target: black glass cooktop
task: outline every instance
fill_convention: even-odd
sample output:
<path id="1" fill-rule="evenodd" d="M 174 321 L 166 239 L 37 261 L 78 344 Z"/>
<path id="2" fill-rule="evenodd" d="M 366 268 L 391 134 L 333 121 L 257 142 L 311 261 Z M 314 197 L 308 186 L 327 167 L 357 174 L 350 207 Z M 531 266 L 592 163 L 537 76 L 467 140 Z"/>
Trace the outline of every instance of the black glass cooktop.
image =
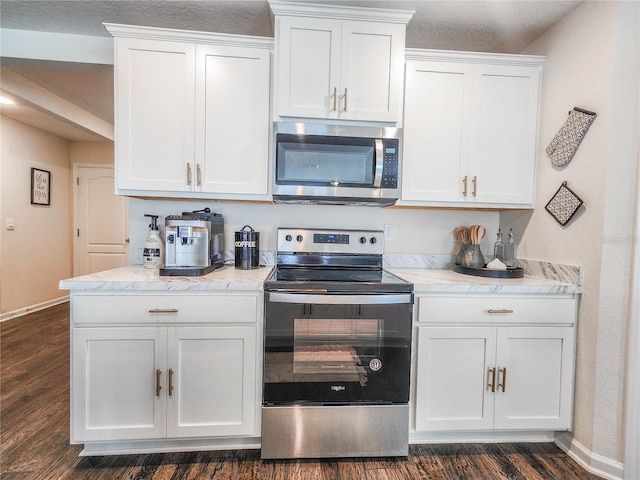
<path id="1" fill-rule="evenodd" d="M 290 290 L 298 289 L 311 290 L 318 289 L 332 291 L 346 291 L 355 290 L 359 291 L 370 290 L 374 291 L 407 292 L 412 291 L 413 285 L 384 270 L 376 269 L 323 268 L 287 268 L 277 267 L 266 280 L 264 289 L 271 290 L 285 289 Z"/>

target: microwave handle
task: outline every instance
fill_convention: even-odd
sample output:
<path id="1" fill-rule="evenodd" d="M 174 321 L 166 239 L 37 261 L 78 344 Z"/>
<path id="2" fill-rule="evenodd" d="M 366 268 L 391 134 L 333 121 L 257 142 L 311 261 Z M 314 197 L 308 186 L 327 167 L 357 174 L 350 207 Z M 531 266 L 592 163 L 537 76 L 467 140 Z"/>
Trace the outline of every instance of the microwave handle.
<path id="1" fill-rule="evenodd" d="M 380 188 L 381 186 L 383 170 L 384 154 L 384 147 L 382 139 L 375 139 L 375 173 L 373 187 L 376 188 Z"/>

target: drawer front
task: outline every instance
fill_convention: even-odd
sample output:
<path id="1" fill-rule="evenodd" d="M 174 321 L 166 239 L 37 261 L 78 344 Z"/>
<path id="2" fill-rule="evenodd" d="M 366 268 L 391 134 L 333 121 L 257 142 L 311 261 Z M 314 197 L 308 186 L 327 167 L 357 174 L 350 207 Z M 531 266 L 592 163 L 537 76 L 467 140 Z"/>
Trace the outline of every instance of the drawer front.
<path id="1" fill-rule="evenodd" d="M 74 324 L 159 323 L 255 323 L 258 318 L 258 308 L 262 303 L 261 294 L 215 295 L 140 295 L 73 295 L 71 301 L 72 320 Z"/>
<path id="2" fill-rule="evenodd" d="M 572 296 L 552 295 L 545 296 L 539 295 L 518 296 L 502 295 L 480 296 L 419 296 L 417 300 L 417 322 L 432 323 L 502 323 L 571 324 L 575 323 L 577 302 Z"/>

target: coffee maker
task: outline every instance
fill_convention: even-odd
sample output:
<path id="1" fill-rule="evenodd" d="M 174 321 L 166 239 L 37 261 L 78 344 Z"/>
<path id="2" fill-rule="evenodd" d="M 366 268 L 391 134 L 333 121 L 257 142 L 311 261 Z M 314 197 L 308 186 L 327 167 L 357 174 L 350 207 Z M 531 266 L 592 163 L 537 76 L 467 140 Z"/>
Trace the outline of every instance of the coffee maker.
<path id="1" fill-rule="evenodd" d="M 164 266 L 159 269 L 159 275 L 164 276 L 197 276 L 204 275 L 223 265 L 224 221 L 222 215 L 211 212 L 209 208 L 192 212 L 184 212 L 180 215 L 170 215 L 165 218 L 165 229 L 164 233 L 165 253 Z"/>

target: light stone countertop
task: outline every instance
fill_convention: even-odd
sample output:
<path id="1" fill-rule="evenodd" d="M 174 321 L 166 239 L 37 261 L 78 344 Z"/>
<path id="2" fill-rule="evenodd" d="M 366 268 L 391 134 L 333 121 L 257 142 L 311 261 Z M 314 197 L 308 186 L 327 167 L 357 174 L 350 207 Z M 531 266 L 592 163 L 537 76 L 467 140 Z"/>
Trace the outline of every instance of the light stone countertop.
<path id="1" fill-rule="evenodd" d="M 159 276 L 157 269 L 145 269 L 140 265 L 119 268 L 60 281 L 59 288 L 63 290 L 81 291 L 188 291 L 263 290 L 263 283 L 272 270 L 271 266 L 250 270 L 239 270 L 232 266 L 225 266 L 206 275 L 193 277 Z M 527 276 L 517 279 L 499 279 L 460 274 L 448 269 L 414 268 L 386 268 L 392 273 L 414 284 L 414 292 L 457 293 L 499 293 L 548 294 L 570 294 L 581 293 L 582 286 L 567 281 L 559 281 L 535 276 Z"/>
<path id="2" fill-rule="evenodd" d="M 538 277 L 526 276 L 522 278 L 512 279 L 490 278 L 457 273 L 451 270 L 443 269 L 426 269 L 388 268 L 387 270 L 399 277 L 414 284 L 414 293 L 430 292 L 439 293 L 488 293 L 497 294 L 504 293 L 543 294 L 570 294 L 581 293 L 582 289 L 580 285 Z"/>
<path id="3" fill-rule="evenodd" d="M 236 269 L 232 266 L 225 266 L 203 276 L 160 276 L 157 269 L 146 269 L 139 265 L 133 265 L 77 277 L 60 281 L 59 286 L 60 290 L 67 290 L 78 291 L 82 290 L 123 291 L 204 291 L 245 290 L 263 290 L 263 284 L 273 267 L 261 267 L 257 269 L 247 270 Z"/>

